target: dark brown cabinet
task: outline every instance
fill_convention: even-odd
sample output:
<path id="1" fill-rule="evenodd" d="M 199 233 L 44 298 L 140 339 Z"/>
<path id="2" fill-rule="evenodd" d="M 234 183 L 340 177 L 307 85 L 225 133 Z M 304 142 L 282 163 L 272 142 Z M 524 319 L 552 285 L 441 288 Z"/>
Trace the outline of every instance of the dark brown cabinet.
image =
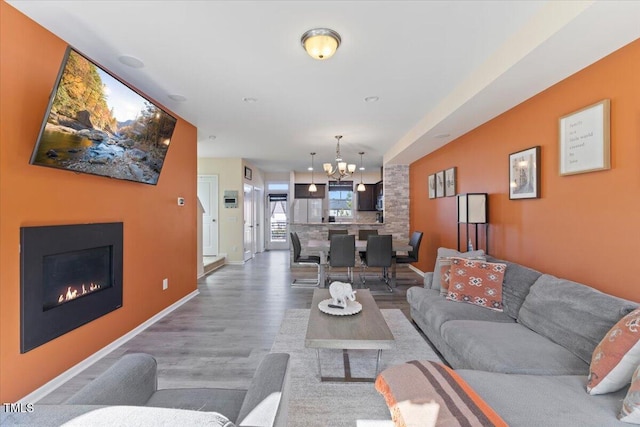
<path id="1" fill-rule="evenodd" d="M 375 211 L 377 198 L 376 191 L 376 184 L 365 184 L 365 191 L 361 192 L 357 192 L 358 202 L 358 211 Z"/>
<path id="2" fill-rule="evenodd" d="M 317 192 L 309 192 L 309 184 L 295 184 L 294 191 L 294 197 L 297 199 L 324 199 L 326 192 L 326 184 L 316 184 Z"/>

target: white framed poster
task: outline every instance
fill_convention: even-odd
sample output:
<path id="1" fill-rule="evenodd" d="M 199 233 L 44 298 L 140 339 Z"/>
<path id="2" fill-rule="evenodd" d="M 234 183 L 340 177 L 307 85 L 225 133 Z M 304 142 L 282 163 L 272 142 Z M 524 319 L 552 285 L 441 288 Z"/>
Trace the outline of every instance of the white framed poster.
<path id="1" fill-rule="evenodd" d="M 559 119 L 560 175 L 568 175 L 610 169 L 610 100 L 606 99 L 564 116 Z"/>

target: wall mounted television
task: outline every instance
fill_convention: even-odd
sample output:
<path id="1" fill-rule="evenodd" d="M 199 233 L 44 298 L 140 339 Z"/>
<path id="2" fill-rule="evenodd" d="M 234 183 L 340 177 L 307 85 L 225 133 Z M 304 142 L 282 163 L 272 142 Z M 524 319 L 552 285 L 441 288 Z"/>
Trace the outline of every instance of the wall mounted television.
<path id="1" fill-rule="evenodd" d="M 113 75 L 72 48 L 68 46 L 59 72 L 30 162 L 31 164 L 155 185 L 158 181 L 176 124 L 176 119 Z"/>

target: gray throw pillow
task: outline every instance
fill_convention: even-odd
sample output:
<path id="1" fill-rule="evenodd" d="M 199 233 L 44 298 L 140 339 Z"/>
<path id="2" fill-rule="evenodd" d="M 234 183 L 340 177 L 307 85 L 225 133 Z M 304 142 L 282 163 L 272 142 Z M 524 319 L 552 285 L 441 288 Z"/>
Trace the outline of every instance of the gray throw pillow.
<path id="1" fill-rule="evenodd" d="M 472 259 L 485 260 L 485 253 L 483 249 L 467 252 L 460 252 L 456 250 L 447 248 L 440 247 L 442 248 L 438 248 L 436 262 L 435 262 L 433 278 L 431 284 L 431 289 L 441 290 L 440 260 L 445 258 L 454 257 L 464 258 L 468 259 Z"/>

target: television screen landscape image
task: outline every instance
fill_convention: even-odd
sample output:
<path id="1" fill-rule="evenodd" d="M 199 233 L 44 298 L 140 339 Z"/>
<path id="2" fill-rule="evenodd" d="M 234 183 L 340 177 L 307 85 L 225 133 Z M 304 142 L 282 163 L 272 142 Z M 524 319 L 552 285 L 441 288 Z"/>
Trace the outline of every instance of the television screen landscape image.
<path id="1" fill-rule="evenodd" d="M 176 123 L 176 119 L 103 69 L 76 51 L 69 47 L 66 52 L 30 164 L 50 167 L 155 185 L 158 181 Z"/>

